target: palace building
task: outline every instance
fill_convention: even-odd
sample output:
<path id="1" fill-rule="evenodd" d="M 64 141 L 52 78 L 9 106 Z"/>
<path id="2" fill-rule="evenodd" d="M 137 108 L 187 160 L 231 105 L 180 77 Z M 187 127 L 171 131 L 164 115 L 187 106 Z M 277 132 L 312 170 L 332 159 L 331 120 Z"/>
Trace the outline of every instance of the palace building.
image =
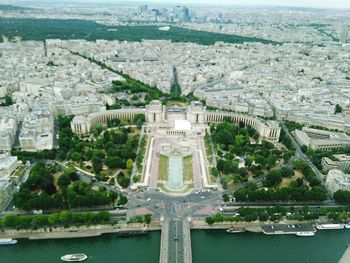
<path id="1" fill-rule="evenodd" d="M 262 139 L 272 142 L 278 142 L 281 129 L 278 122 L 270 120 L 266 121 L 257 117 L 234 113 L 221 111 L 209 111 L 198 101 L 191 102 L 189 106 L 185 107 L 177 106 L 168 107 L 164 105 L 156 99 L 144 108 L 132 108 L 113 110 L 102 111 L 85 116 L 77 116 L 72 120 L 71 125 L 72 131 L 78 135 L 82 135 L 90 133 L 91 127 L 97 124 L 102 126 L 107 125 L 107 121 L 115 119 L 126 120 L 131 120 L 140 114 L 145 116 L 147 126 L 146 131 L 149 133 L 159 133 L 171 136 L 185 136 L 193 134 L 204 133 L 206 125 L 212 123 L 218 123 L 223 122 L 226 118 L 237 124 L 241 122 L 256 129 Z"/>

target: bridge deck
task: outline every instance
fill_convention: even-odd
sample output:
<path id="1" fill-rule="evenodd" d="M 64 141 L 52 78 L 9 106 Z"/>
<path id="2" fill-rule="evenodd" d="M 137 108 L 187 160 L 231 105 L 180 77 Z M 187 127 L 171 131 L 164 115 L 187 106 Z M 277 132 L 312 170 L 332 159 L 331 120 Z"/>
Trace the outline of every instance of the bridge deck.
<path id="1" fill-rule="evenodd" d="M 347 248 L 344 253 L 339 262 L 340 263 L 349 263 L 350 261 L 350 246 L 347 246 Z"/>
<path id="2" fill-rule="evenodd" d="M 190 226 L 187 218 L 173 218 L 164 220 L 162 227 L 161 241 L 160 258 L 160 263 L 191 263 L 192 261 L 191 241 L 190 232 Z"/>

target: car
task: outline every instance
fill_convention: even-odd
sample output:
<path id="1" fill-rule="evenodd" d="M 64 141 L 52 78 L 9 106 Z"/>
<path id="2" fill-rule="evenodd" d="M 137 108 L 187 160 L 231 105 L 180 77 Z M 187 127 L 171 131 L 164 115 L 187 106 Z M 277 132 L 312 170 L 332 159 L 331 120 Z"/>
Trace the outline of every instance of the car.
<path id="1" fill-rule="evenodd" d="M 43 214 L 43 210 L 34 210 L 31 212 L 35 215 L 39 215 Z"/>
<path id="2" fill-rule="evenodd" d="M 202 196 L 199 198 L 203 199 L 206 197 Z"/>
<path id="3" fill-rule="evenodd" d="M 151 199 L 152 198 L 147 198 L 146 202 L 147 201 L 148 203 Z"/>

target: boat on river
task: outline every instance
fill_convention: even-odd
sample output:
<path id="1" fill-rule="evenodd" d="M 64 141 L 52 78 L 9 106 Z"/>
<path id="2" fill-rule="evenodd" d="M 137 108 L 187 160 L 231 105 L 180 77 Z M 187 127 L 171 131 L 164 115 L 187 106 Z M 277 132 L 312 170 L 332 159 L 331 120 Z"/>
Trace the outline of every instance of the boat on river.
<path id="1" fill-rule="evenodd" d="M 301 237 L 308 237 L 315 236 L 315 232 L 307 231 L 303 231 L 305 232 L 296 232 L 295 235 Z"/>
<path id="2" fill-rule="evenodd" d="M 234 233 L 241 233 L 245 231 L 245 228 L 235 227 L 231 227 L 227 229 L 226 228 L 226 232 L 231 234 Z"/>
<path id="3" fill-rule="evenodd" d="M 15 240 L 11 238 L 8 238 L 4 239 L 0 239 L 0 245 L 12 245 L 17 243 L 17 240 Z"/>
<path id="4" fill-rule="evenodd" d="M 87 255 L 80 253 L 76 254 L 68 254 L 61 257 L 62 262 L 63 261 L 70 262 L 79 262 L 83 261 L 87 259 Z"/>
<path id="5" fill-rule="evenodd" d="M 125 237 L 140 236 L 149 234 L 150 233 L 146 230 L 128 230 L 124 231 L 120 231 L 115 234 L 119 237 Z"/>
<path id="6" fill-rule="evenodd" d="M 321 230 L 331 230 L 342 229 L 344 228 L 344 224 L 318 224 L 317 226 L 316 224 L 316 229 Z"/>

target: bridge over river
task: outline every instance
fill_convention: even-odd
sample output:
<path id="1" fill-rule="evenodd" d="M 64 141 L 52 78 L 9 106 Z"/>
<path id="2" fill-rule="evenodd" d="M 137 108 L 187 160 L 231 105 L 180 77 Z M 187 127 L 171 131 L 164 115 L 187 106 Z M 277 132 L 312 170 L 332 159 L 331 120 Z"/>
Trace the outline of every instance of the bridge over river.
<path id="1" fill-rule="evenodd" d="M 160 254 L 160 263 L 191 263 L 192 261 L 191 241 L 190 230 L 189 218 L 185 217 L 177 217 L 173 218 L 166 218 L 162 223 L 161 245 Z"/>

